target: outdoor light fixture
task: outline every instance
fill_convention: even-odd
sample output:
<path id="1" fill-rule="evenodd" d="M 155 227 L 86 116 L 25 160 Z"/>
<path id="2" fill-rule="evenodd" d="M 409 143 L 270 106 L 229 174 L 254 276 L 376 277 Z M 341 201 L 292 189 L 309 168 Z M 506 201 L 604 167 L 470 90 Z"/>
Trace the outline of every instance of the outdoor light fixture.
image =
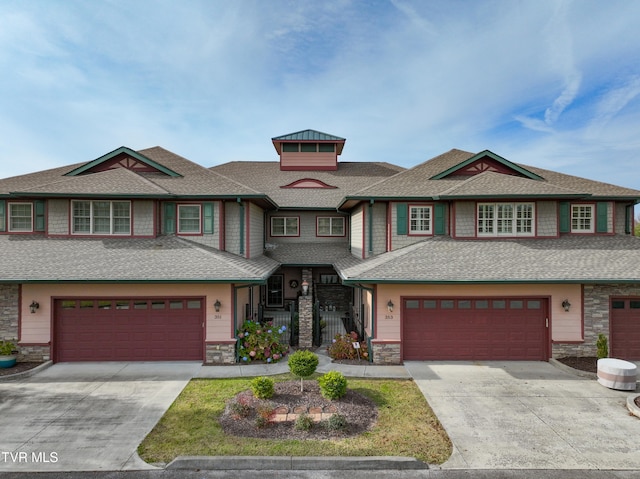
<path id="1" fill-rule="evenodd" d="M 566 299 L 562 302 L 562 306 L 565 312 L 568 312 L 570 309 L 571 305 L 568 299 Z"/>
<path id="2" fill-rule="evenodd" d="M 307 280 L 303 280 L 302 285 L 302 287 L 303 295 L 307 296 L 309 288 L 309 284 Z"/>
<path id="3" fill-rule="evenodd" d="M 36 310 L 39 309 L 39 303 L 34 300 L 29 306 L 31 314 L 32 313 L 36 313 Z"/>
<path id="4" fill-rule="evenodd" d="M 217 299 L 215 303 L 214 302 L 214 307 L 216 312 L 220 312 L 221 306 L 221 302 Z"/>
<path id="5" fill-rule="evenodd" d="M 394 303 L 390 300 L 389 300 L 387 304 L 387 307 L 389 312 L 393 312 Z"/>

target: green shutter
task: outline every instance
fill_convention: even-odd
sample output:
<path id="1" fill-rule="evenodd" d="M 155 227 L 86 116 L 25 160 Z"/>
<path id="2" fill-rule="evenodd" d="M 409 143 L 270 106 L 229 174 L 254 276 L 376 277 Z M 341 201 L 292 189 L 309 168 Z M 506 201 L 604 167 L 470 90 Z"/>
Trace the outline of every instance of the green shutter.
<path id="1" fill-rule="evenodd" d="M 434 206 L 434 221 L 435 219 L 434 228 L 434 234 L 438 235 L 442 235 L 446 234 L 445 204 L 441 203 L 436 203 Z"/>
<path id="2" fill-rule="evenodd" d="M 601 233 L 608 233 L 608 202 L 598 202 L 596 206 L 596 232 Z"/>
<path id="3" fill-rule="evenodd" d="M 570 204 L 567 202 L 559 202 L 559 223 L 560 233 L 570 233 Z"/>
<path id="4" fill-rule="evenodd" d="M 632 234 L 633 211 L 633 206 L 629 205 L 627 205 L 625 209 L 625 234 Z"/>
<path id="5" fill-rule="evenodd" d="M 0 231 L 6 231 L 6 201 L 4 200 L 0 200 Z"/>
<path id="6" fill-rule="evenodd" d="M 175 203 L 164 203 L 164 234 L 175 234 L 176 230 L 176 207 Z"/>
<path id="7" fill-rule="evenodd" d="M 405 203 L 396 203 L 397 221 L 397 235 L 408 235 L 408 205 Z"/>
<path id="8" fill-rule="evenodd" d="M 34 204 L 35 206 L 35 231 L 45 231 L 45 200 L 36 200 Z"/>
<path id="9" fill-rule="evenodd" d="M 203 204 L 203 230 L 205 234 L 214 234 L 214 204 L 210 202 Z"/>

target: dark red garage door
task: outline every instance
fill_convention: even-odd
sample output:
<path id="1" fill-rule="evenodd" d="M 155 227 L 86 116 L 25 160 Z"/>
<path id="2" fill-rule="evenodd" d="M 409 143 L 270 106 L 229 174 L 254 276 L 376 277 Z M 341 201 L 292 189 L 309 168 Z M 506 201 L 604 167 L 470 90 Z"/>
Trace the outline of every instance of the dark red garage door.
<path id="1" fill-rule="evenodd" d="M 547 300 L 542 298 L 405 298 L 403 302 L 403 358 L 407 360 L 548 360 Z"/>
<path id="2" fill-rule="evenodd" d="M 55 335 L 54 352 L 56 361 L 151 361 L 174 360 L 203 360 L 203 323 L 204 319 L 203 300 L 198 298 L 176 298 L 174 299 L 60 299 L 55 301 Z"/>
<path id="3" fill-rule="evenodd" d="M 640 298 L 616 298 L 611 300 L 610 351 L 610 357 L 628 360 L 640 360 Z"/>

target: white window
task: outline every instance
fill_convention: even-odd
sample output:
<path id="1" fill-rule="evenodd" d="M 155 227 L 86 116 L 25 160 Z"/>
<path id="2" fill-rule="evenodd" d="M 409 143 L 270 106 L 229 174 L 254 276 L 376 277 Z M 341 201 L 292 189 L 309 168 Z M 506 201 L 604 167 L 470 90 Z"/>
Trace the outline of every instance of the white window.
<path id="1" fill-rule="evenodd" d="M 432 234 L 432 206 L 409 206 L 409 221 L 410 226 L 409 233 L 412 234 Z"/>
<path id="2" fill-rule="evenodd" d="M 131 233 L 131 203 L 127 201 L 72 201 L 72 234 L 121 235 L 127 235 Z"/>
<path id="3" fill-rule="evenodd" d="M 571 205 L 571 233 L 594 233 L 594 205 Z"/>
<path id="4" fill-rule="evenodd" d="M 29 232 L 33 231 L 33 207 L 32 203 L 9 203 L 9 231 L 14 232 Z"/>
<path id="5" fill-rule="evenodd" d="M 345 221 L 344 217 L 317 217 L 317 236 L 344 236 L 345 232 Z"/>
<path id="6" fill-rule="evenodd" d="M 199 234 L 201 231 L 201 205 L 178 205 L 178 234 Z"/>
<path id="7" fill-rule="evenodd" d="M 271 236 L 299 236 L 299 217 L 271 217 Z"/>
<path id="8" fill-rule="evenodd" d="M 534 220 L 534 203 L 500 203 L 490 204 L 484 203 L 477 206 L 477 228 L 478 236 L 531 236 L 535 235 Z"/>

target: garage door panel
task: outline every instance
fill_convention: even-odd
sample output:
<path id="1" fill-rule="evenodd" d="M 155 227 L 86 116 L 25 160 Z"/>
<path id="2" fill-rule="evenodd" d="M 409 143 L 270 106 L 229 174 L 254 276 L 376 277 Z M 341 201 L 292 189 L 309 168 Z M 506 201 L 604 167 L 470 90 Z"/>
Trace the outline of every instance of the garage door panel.
<path id="1" fill-rule="evenodd" d="M 534 298 L 464 299 L 431 299 L 405 300 L 403 311 L 403 359 L 430 359 L 434 360 L 461 359 L 518 359 L 547 360 L 546 300 Z"/>
<path id="2" fill-rule="evenodd" d="M 182 360 L 203 360 L 203 309 L 195 307 L 202 304 L 201 300 L 172 299 L 167 301 L 163 300 L 111 300 L 110 304 L 117 307 L 106 307 L 107 301 L 81 300 L 57 300 L 55 316 L 55 352 L 57 361 L 98 361 L 121 360 L 127 361 Z M 188 308 L 177 308 L 185 303 L 191 306 Z M 167 303 L 173 307 L 166 307 Z"/>

